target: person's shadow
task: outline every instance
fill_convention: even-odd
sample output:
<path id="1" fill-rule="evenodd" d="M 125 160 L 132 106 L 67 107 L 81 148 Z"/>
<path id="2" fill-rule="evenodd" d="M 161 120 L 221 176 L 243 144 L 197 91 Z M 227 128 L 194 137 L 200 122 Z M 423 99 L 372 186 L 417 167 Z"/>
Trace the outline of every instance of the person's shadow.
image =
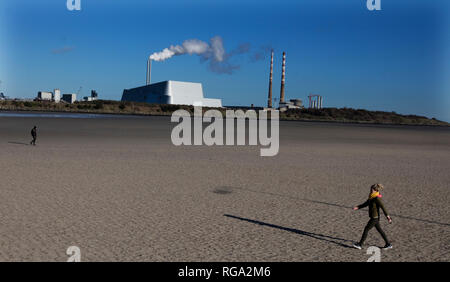
<path id="1" fill-rule="evenodd" d="M 9 141 L 8 143 L 10 144 L 23 145 L 27 145 L 27 146 L 31 144 L 20 142 Z"/>
<path id="2" fill-rule="evenodd" d="M 314 233 L 296 229 L 280 226 L 255 220 L 240 217 L 232 215 L 226 214 L 223 215 L 226 217 L 236 219 L 260 225 L 278 229 L 286 231 L 291 232 L 304 236 L 310 237 L 318 240 L 325 241 L 347 248 L 351 248 L 350 246 L 343 243 L 343 242 L 347 242 L 351 243 L 352 241 L 345 239 L 330 236 L 321 234 Z"/>

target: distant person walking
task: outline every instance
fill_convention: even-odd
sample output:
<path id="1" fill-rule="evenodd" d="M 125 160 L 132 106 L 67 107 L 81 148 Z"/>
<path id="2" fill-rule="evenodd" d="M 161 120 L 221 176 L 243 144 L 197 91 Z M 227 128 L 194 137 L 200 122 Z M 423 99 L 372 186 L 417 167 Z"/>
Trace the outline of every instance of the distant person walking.
<path id="1" fill-rule="evenodd" d="M 369 210 L 369 215 L 370 219 L 364 229 L 361 239 L 358 243 L 353 244 L 354 248 L 361 249 L 367 237 L 369 230 L 375 227 L 385 241 L 385 245 L 382 249 L 391 249 L 392 246 L 383 230 L 380 225 L 380 213 L 379 209 L 381 208 L 384 214 L 387 218 L 389 223 L 392 223 L 392 220 L 389 215 L 382 202 L 381 197 L 380 191 L 384 188 L 382 184 L 375 184 L 371 186 L 369 197 L 367 201 L 360 205 L 353 208 L 353 210 L 357 210 L 368 206 Z"/>
<path id="2" fill-rule="evenodd" d="M 32 138 L 33 138 L 31 142 L 30 141 L 30 145 L 36 145 L 37 133 L 37 128 L 35 125 L 31 131 Z"/>

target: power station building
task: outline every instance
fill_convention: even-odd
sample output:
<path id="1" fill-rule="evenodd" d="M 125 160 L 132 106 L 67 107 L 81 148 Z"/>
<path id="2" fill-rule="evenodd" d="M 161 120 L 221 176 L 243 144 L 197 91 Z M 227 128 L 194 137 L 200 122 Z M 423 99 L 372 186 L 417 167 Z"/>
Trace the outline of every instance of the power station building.
<path id="1" fill-rule="evenodd" d="M 203 94 L 202 85 L 201 83 L 174 81 L 169 80 L 131 89 L 124 89 L 121 101 L 143 102 L 147 103 L 166 104 L 188 105 L 210 107 L 222 107 L 222 103 L 221 99 L 214 99 L 204 98 Z"/>

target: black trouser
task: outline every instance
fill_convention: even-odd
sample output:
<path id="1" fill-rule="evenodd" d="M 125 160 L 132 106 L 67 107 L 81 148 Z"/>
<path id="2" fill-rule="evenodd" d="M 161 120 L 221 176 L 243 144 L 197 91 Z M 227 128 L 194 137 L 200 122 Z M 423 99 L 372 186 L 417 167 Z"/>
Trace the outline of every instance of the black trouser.
<path id="1" fill-rule="evenodd" d="M 35 145 L 36 141 L 36 137 L 34 136 L 33 135 L 33 140 L 29 143 Z"/>
<path id="2" fill-rule="evenodd" d="M 364 230 L 363 234 L 359 243 L 362 246 L 367 237 L 369 230 L 373 228 L 374 226 L 381 235 L 383 238 L 386 244 L 390 244 L 385 233 L 384 232 L 381 228 L 380 223 L 379 224 L 380 219 L 378 218 L 371 218 L 365 227 Z"/>

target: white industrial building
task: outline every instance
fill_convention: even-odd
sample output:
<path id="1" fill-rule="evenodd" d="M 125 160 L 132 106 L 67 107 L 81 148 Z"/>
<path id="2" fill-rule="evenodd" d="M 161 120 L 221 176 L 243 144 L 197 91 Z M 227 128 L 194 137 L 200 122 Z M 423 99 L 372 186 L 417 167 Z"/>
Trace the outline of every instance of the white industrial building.
<path id="1" fill-rule="evenodd" d="M 61 99 L 61 93 L 60 89 L 54 89 L 53 96 L 53 101 L 57 103 L 59 103 Z"/>
<path id="2" fill-rule="evenodd" d="M 210 107 L 222 107 L 222 103 L 221 99 L 214 99 L 204 98 L 203 94 L 202 85 L 201 83 L 197 83 L 176 81 L 170 81 L 170 80 L 130 89 L 124 89 L 121 101 L 145 102 L 148 103 L 165 104 L 188 105 Z"/>
<path id="3" fill-rule="evenodd" d="M 59 103 L 61 99 L 61 91 L 58 89 L 54 89 L 54 92 L 39 91 L 37 97 L 38 100 L 45 101 L 53 101 L 57 103 Z"/>
<path id="4" fill-rule="evenodd" d="M 53 93 L 51 92 L 39 91 L 37 97 L 40 100 L 51 101 L 53 96 Z"/>

